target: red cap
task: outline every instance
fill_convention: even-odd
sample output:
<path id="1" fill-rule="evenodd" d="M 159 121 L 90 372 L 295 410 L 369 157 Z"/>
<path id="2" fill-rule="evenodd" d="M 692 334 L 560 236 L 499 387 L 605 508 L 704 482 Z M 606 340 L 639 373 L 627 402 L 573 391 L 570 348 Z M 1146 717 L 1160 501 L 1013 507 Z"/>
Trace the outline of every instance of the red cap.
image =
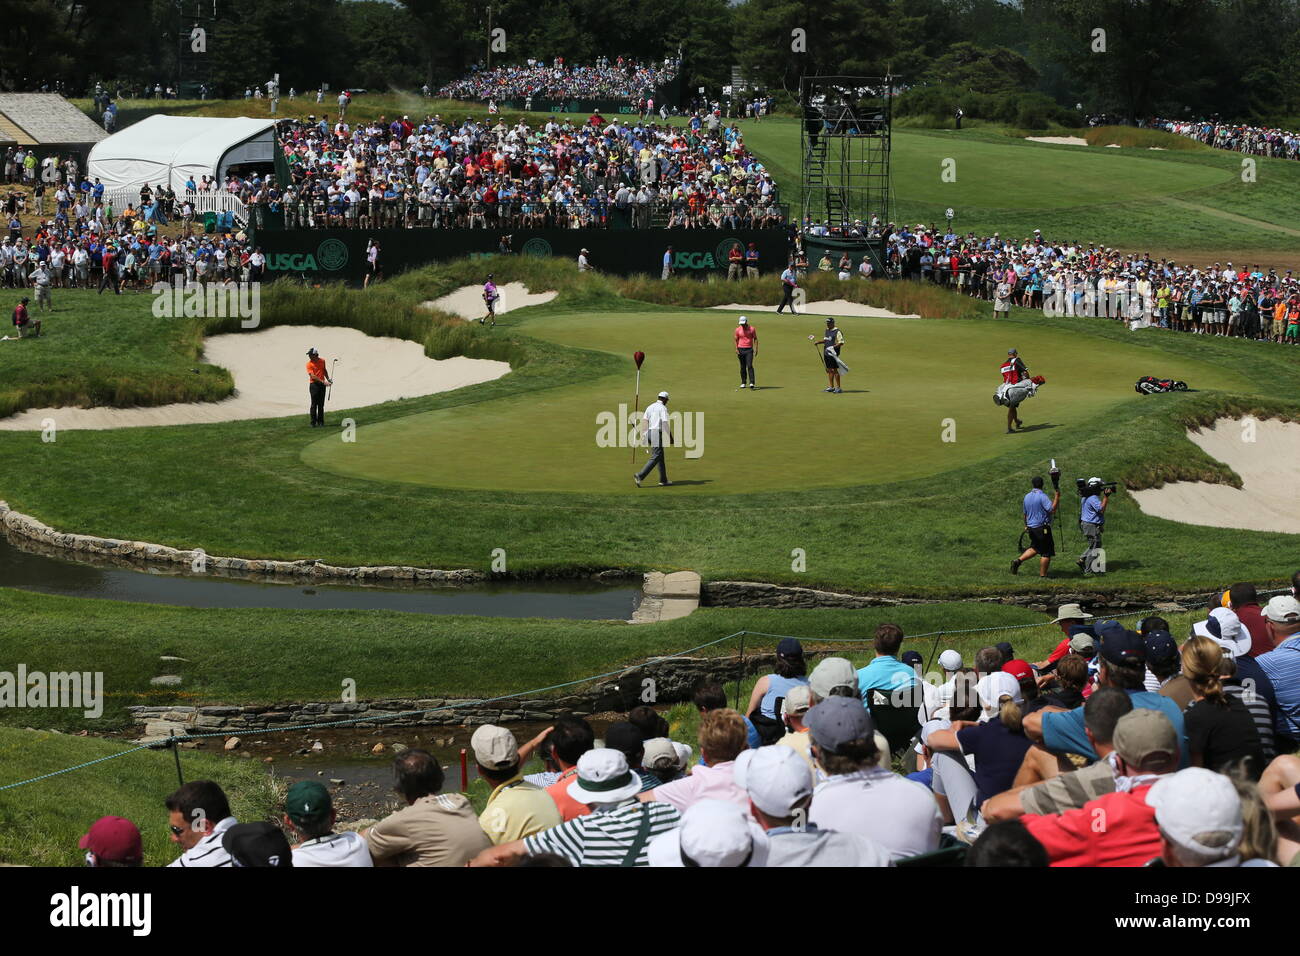
<path id="1" fill-rule="evenodd" d="M 143 856 L 141 835 L 135 824 L 124 818 L 112 816 L 105 816 L 96 821 L 80 840 L 78 845 L 82 849 L 88 849 L 101 859 L 112 862 L 140 862 Z"/>
<path id="2" fill-rule="evenodd" d="M 1002 670 L 1012 675 L 1019 681 L 1023 682 L 1033 678 L 1033 670 L 1029 663 L 1023 660 L 1018 659 L 1014 659 L 1004 664 Z"/>

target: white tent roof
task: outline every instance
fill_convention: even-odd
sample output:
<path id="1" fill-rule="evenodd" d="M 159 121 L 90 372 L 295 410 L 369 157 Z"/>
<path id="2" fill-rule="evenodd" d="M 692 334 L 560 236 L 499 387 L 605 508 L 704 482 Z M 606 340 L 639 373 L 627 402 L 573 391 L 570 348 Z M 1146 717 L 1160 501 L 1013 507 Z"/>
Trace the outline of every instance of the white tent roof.
<path id="1" fill-rule="evenodd" d="M 153 115 L 130 126 L 96 144 L 89 155 L 88 176 L 99 178 L 108 189 L 137 188 L 145 184 L 169 183 L 178 193 L 183 191 L 186 180 L 192 175 L 197 182 L 203 174 L 222 179 L 227 166 L 245 162 L 272 162 L 274 157 L 274 121 L 244 117 L 226 118 Z"/>

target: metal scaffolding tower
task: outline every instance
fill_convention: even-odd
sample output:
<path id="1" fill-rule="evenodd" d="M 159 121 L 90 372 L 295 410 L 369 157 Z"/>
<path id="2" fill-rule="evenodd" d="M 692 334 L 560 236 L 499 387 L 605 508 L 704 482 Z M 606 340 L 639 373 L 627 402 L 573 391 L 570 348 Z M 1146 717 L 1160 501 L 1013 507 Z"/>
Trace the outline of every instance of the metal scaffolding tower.
<path id="1" fill-rule="evenodd" d="M 893 77 L 805 76 L 800 82 L 802 175 L 801 206 L 806 227 L 823 222 L 835 237 L 850 237 L 855 221 L 861 221 L 863 236 L 873 216 L 885 224 L 891 219 L 890 170 Z"/>

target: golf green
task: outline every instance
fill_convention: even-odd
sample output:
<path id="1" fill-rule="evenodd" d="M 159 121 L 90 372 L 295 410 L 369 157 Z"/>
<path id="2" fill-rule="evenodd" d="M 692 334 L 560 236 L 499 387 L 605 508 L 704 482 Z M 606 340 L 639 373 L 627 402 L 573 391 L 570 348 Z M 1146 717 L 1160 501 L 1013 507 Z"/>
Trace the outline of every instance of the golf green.
<path id="1" fill-rule="evenodd" d="M 759 334 L 756 390 L 741 390 L 732 336 L 738 315 L 724 311 L 558 314 L 528 320 L 522 331 L 549 341 L 626 356 L 626 373 L 516 396 L 368 424 L 359 412 L 355 441 L 326 438 L 307 445 L 301 456 L 310 467 L 344 476 L 458 489 L 660 495 L 653 474 L 639 492 L 629 478 L 647 459 L 627 444 L 628 427 L 613 424 L 633 407 L 635 349 L 648 353 L 641 379 L 641 408 L 668 389 L 678 444 L 667 455 L 673 494 L 730 494 L 880 483 L 919 478 L 992 458 L 1028 443 L 1058 450 L 1090 434 L 1090 425 L 1114 404 L 1144 400 L 1132 388 L 1137 377 L 1149 374 L 1184 379 L 1201 389 L 1249 390 L 1249 382 L 1210 364 L 1142 347 L 1143 333 L 1133 333 L 1133 344 L 1048 327 L 1001 327 L 990 321 L 840 318 L 845 338 L 843 394 L 827 394 L 819 347 L 807 339 L 824 328 L 823 315 L 751 315 Z M 992 402 L 1007 349 L 1014 346 L 1046 386 L 1020 408 L 1027 430 L 1006 435 L 1006 411 Z"/>

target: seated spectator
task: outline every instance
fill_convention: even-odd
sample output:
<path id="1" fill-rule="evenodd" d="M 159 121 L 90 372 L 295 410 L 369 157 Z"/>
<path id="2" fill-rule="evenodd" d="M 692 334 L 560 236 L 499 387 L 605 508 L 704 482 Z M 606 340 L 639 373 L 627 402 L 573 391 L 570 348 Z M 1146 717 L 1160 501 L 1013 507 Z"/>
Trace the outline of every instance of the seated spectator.
<path id="1" fill-rule="evenodd" d="M 743 753 L 737 763 L 736 778 L 748 795 L 751 816 L 766 833 L 768 844 L 767 867 L 886 867 L 892 864 L 889 850 L 858 834 L 822 829 L 806 818 L 813 793 L 813 777 L 805 763 L 788 748 L 770 746 Z"/>
<path id="2" fill-rule="evenodd" d="M 654 837 L 678 827 L 682 817 L 676 807 L 664 802 L 640 802 L 637 798 L 641 782 L 628 765 L 622 752 L 608 748 L 589 750 L 579 759 L 576 778 L 568 784 L 570 797 L 591 807 L 591 812 L 523 839 L 483 850 L 472 862 L 473 866 L 507 866 L 526 856 L 549 853 L 559 854 L 575 866 L 648 866 L 648 845 Z"/>
<path id="3" fill-rule="evenodd" d="M 1168 717 L 1184 743 L 1181 749 L 1184 761 L 1188 758 L 1182 712 L 1172 699 L 1144 690 L 1146 644 L 1137 633 L 1117 626 L 1104 629 L 1098 640 L 1099 651 L 1098 686 L 1116 686 L 1130 694 L 1135 708 L 1159 710 Z M 1086 737 L 1082 707 L 1067 711 L 1047 706 L 1025 717 L 1023 725 L 1026 736 L 1053 752 L 1079 754 L 1090 760 L 1099 759 Z"/>
<path id="4" fill-rule="evenodd" d="M 1099 759 L 1078 769 L 1072 767 L 1062 770 L 1056 765 L 1058 757 L 1036 746 L 1026 753 L 1025 764 L 1031 764 L 1043 758 L 1051 761 L 1053 773 L 1034 783 L 1015 786 L 985 801 L 980 808 L 985 821 L 996 822 L 1017 818 L 1023 814 L 1053 814 L 1080 807 L 1092 799 L 1114 791 L 1114 772 L 1107 758 L 1112 753 L 1114 729 L 1119 719 L 1134 708 L 1129 696 L 1116 687 L 1097 689 L 1084 706 L 1085 732 Z"/>
<path id="5" fill-rule="evenodd" d="M 1236 785 L 1228 777 L 1201 767 L 1192 767 L 1161 778 L 1148 792 L 1146 802 L 1153 808 L 1162 846 L 1159 860 L 1168 867 L 1196 867 L 1277 866 L 1269 860 L 1243 861 L 1239 851 L 1245 830 L 1242 801 Z"/>
<path id="6" fill-rule="evenodd" d="M 638 798 L 644 802 L 666 802 L 683 811 L 701 799 L 718 799 L 736 803 L 748 812 L 748 798 L 733 778 L 735 762 L 738 755 L 747 748 L 744 720 L 736 710 L 727 709 L 710 711 L 701 717 L 698 737 L 702 762 L 685 777 L 640 793 Z"/>
<path id="7" fill-rule="evenodd" d="M 480 775 L 493 788 L 478 821 L 493 844 L 512 842 L 563 822 L 557 806 L 546 791 L 523 780 L 520 772 L 521 760 L 516 739 L 509 729 L 488 724 L 478 727 L 472 735 L 470 744 Z"/>
<path id="8" fill-rule="evenodd" d="M 1276 826 L 1277 847 L 1275 857 L 1282 865 L 1300 865 L 1300 755 L 1285 755 L 1276 757 L 1262 775 L 1259 786 L 1259 792 Z"/>
<path id="9" fill-rule="evenodd" d="M 816 786 L 809 810 L 809 821 L 824 829 L 859 834 L 886 848 L 895 859 L 937 850 L 942 823 L 932 792 L 920 784 L 905 779 L 878 765 L 882 753 L 874 738 L 874 727 L 869 713 L 854 699 L 832 696 L 808 710 L 805 720 L 811 734 L 813 759 L 828 778 Z"/>
<path id="10" fill-rule="evenodd" d="M 1273 650 L 1254 659 L 1272 687 L 1276 698 L 1275 725 L 1278 752 L 1294 751 L 1300 744 L 1300 601 L 1289 595 L 1279 595 L 1270 599 L 1265 608 L 1265 615 L 1274 644 Z"/>
<path id="11" fill-rule="evenodd" d="M 715 682 L 700 685 L 694 692 L 692 700 L 698 711 L 701 715 L 716 709 L 724 709 L 728 707 L 728 703 L 725 691 L 721 685 Z M 747 744 L 749 748 L 755 749 L 761 745 L 761 738 L 757 728 L 748 717 L 744 717 Z"/>
<path id="12" fill-rule="evenodd" d="M 654 777 L 657 782 L 656 786 L 672 782 L 685 776 L 684 769 L 681 765 L 677 749 L 668 737 L 656 737 L 645 742 L 643 757 L 643 770 Z"/>
<path id="13" fill-rule="evenodd" d="M 1266 620 L 1259 604 L 1255 584 L 1244 582 L 1232 585 L 1228 593 L 1228 605 L 1250 636 L 1249 656 L 1257 656 L 1272 650 L 1271 637 Z"/>
<path id="14" fill-rule="evenodd" d="M 105 816 L 96 821 L 79 841 L 79 847 L 86 851 L 86 865 L 92 867 L 120 868 L 143 866 L 142 838 L 138 829 L 131 821 L 121 817 Z"/>
<path id="15" fill-rule="evenodd" d="M 446 867 L 462 866 L 491 844 L 466 797 L 460 793 L 440 794 L 444 779 L 441 765 L 434 756 L 423 750 L 412 749 L 404 752 L 394 760 L 395 789 L 408 805 L 363 832 L 373 860 L 377 866 Z"/>
<path id="16" fill-rule="evenodd" d="M 171 840 L 182 847 L 183 854 L 167 866 L 176 867 L 223 867 L 232 865 L 229 852 L 223 847 L 222 839 L 226 831 L 237 824 L 237 820 L 230 812 L 227 797 L 217 783 L 207 780 L 198 780 L 184 784 L 165 799 L 165 806 L 168 811 Z"/>
<path id="17" fill-rule="evenodd" d="M 1178 646 L 1170 634 L 1164 630 L 1157 630 L 1145 636 L 1147 673 L 1144 683 L 1145 690 L 1153 691 L 1170 698 L 1184 711 L 1193 700 L 1192 687 L 1181 671 L 1181 659 Z"/>
<path id="18" fill-rule="evenodd" d="M 605 732 L 604 743 L 606 747 L 618 750 L 623 753 L 629 765 L 642 781 L 642 791 L 652 790 L 657 784 L 657 779 L 643 768 L 644 746 L 645 738 L 641 729 L 628 721 L 619 721 L 610 725 Z"/>
<path id="19" fill-rule="evenodd" d="M 1046 687 L 1035 701 L 1027 703 L 1025 708 L 1027 713 L 1049 706 L 1069 711 L 1084 704 L 1084 689 L 1090 679 L 1088 661 L 1078 653 L 1072 651 L 1057 662 L 1055 670 L 1055 681 Z M 1088 649 L 1092 647 L 1092 637 L 1082 635 L 1073 639 L 1087 644 Z"/>
<path id="20" fill-rule="evenodd" d="M 718 800 L 703 800 L 696 803 L 682 815 L 681 825 L 658 836 L 650 844 L 648 855 L 649 865 L 653 867 L 698 867 L 721 868 L 768 867 L 768 840 L 762 829 L 732 803 Z"/>
<path id="21" fill-rule="evenodd" d="M 1045 849 L 1017 819 L 992 824 L 981 833 L 967 853 L 964 861 L 966 867 L 1048 867 L 1049 861 Z"/>
<path id="22" fill-rule="evenodd" d="M 667 737 L 670 729 L 667 720 L 654 708 L 647 705 L 642 705 L 632 709 L 628 716 L 628 721 L 638 727 L 642 734 L 643 740 L 648 741 L 654 738 Z"/>
<path id="23" fill-rule="evenodd" d="M 1019 685 L 1021 697 L 1020 703 L 1023 709 L 1027 711 L 1035 707 L 1040 695 L 1040 691 L 1036 674 L 1028 662 L 1020 659 L 1012 659 L 1003 664 L 1003 671 L 1015 677 Z"/>
<path id="24" fill-rule="evenodd" d="M 860 697 L 857 673 L 849 660 L 839 657 L 828 657 L 821 660 L 809 675 L 809 687 L 814 705 L 831 697 L 842 696 Z"/>
<path id="25" fill-rule="evenodd" d="M 876 628 L 874 639 L 875 658 L 857 672 L 859 692 L 865 704 L 870 702 L 870 695 L 873 691 L 891 695 L 896 691 L 913 687 L 917 681 L 915 671 L 909 666 L 901 662 L 897 656 L 904 637 L 902 629 L 893 624 L 882 624 Z"/>
<path id="26" fill-rule="evenodd" d="M 1095 637 L 1090 625 L 1085 622 L 1093 620 L 1093 615 L 1084 612 L 1078 603 L 1067 603 L 1059 607 L 1057 616 L 1051 623 L 1058 625 L 1064 634 L 1063 638 L 1045 660 L 1032 664 L 1041 674 L 1050 671 L 1059 660 L 1071 651 L 1071 640 L 1076 634 L 1085 633 Z"/>
<path id="27" fill-rule="evenodd" d="M 594 731 L 584 719 L 570 715 L 564 715 L 557 719 L 547 739 L 547 745 L 560 769 L 559 776 L 555 783 L 546 788 L 560 812 L 562 821 L 567 821 L 590 812 L 590 807 L 569 796 L 568 787 L 577 776 L 577 764 L 582 755 L 594 748 Z"/>
<path id="28" fill-rule="evenodd" d="M 795 638 L 781 638 L 776 649 L 774 673 L 760 677 L 754 687 L 746 713 L 748 718 L 758 731 L 761 744 L 771 744 L 776 742 L 784 735 L 785 729 L 782 719 L 781 704 L 791 688 L 808 685 L 807 668 L 801 643 Z"/>
<path id="29" fill-rule="evenodd" d="M 1193 701 L 1184 714 L 1191 764 L 1196 767 L 1205 767 L 1217 773 L 1238 769 L 1251 779 L 1258 779 L 1264 768 L 1265 761 L 1254 718 L 1240 697 L 1227 693 L 1222 678 L 1224 654 L 1220 646 L 1210 638 L 1197 636 L 1189 639 L 1182 649 L 1182 671 L 1192 690 Z"/>
<path id="30" fill-rule="evenodd" d="M 1161 852 L 1162 846 L 1153 808 L 1146 801 L 1147 793 L 1160 777 L 1177 771 L 1180 748 L 1180 735 L 1165 713 L 1135 705 L 1135 709 L 1117 722 L 1114 738 L 1114 751 L 1110 758 L 1115 774 L 1115 792 L 1095 798 L 1079 808 L 1048 815 L 1027 814 L 1022 819 L 1030 834 L 1044 846 L 1052 866 L 1140 866 Z M 1098 819 L 1106 821 L 1103 829 L 1097 826 Z"/>
<path id="31" fill-rule="evenodd" d="M 783 717 L 787 731 L 777 742 L 776 746 L 783 746 L 792 749 L 804 759 L 810 770 L 815 770 L 815 765 L 811 753 L 811 738 L 804 719 L 812 704 L 811 690 L 806 686 L 797 686 L 790 689 L 783 702 Z"/>
<path id="32" fill-rule="evenodd" d="M 229 854 L 232 867 L 282 868 L 294 866 L 294 858 L 287 839 L 278 826 L 268 822 L 260 821 L 252 823 L 237 824 L 228 828 L 222 835 L 222 847 Z"/>
<path id="33" fill-rule="evenodd" d="M 337 817 L 328 791 L 320 782 L 305 780 L 294 783 L 286 794 L 283 821 L 290 831 L 302 837 L 302 841 L 292 846 L 293 865 L 297 867 L 373 867 L 373 862 L 366 842 L 358 833 L 347 831 L 335 833 L 333 829 Z"/>

